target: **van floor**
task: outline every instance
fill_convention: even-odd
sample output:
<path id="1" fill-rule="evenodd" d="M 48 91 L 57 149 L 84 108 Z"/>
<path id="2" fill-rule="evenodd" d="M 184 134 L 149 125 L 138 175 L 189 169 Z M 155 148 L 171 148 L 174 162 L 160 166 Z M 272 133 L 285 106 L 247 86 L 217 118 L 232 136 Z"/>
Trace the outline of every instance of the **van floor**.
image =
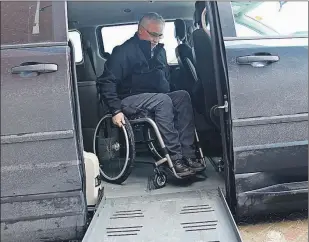
<path id="1" fill-rule="evenodd" d="M 155 190 L 150 190 L 148 184 L 148 177 L 153 174 L 153 170 L 152 165 L 138 163 L 138 161 L 153 161 L 147 157 L 138 157 L 137 162 L 131 174 L 127 180 L 123 185 L 115 185 L 104 182 L 105 190 L 104 195 L 91 222 L 83 239 L 83 242 L 134 242 L 138 241 L 157 242 L 186 242 L 191 241 L 216 242 L 242 242 L 235 223 L 228 209 L 223 197 L 224 179 L 213 168 L 209 162 L 206 172 L 206 179 L 198 181 L 182 183 L 170 182 L 163 188 Z"/>
<path id="2" fill-rule="evenodd" d="M 206 175 L 196 177 L 189 180 L 180 180 L 174 179 L 168 180 L 166 186 L 160 189 L 153 189 L 150 178 L 154 174 L 153 169 L 151 162 L 155 162 L 153 158 L 144 156 L 137 156 L 132 172 L 126 181 L 120 185 L 103 182 L 104 189 L 104 193 L 107 198 L 111 198 L 144 196 L 164 194 L 171 193 L 177 193 L 194 191 L 203 190 L 217 190 L 218 186 L 222 191 L 225 191 L 224 184 L 223 174 L 217 173 L 211 163 L 207 159 L 206 171 L 203 173 Z M 138 163 L 140 162 L 148 162 L 151 164 Z"/>

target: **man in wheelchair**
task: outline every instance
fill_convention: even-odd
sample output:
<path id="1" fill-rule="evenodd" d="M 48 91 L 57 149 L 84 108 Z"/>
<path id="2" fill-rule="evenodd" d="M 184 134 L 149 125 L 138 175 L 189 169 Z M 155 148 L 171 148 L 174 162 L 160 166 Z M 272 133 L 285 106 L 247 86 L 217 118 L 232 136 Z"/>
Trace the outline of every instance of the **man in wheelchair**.
<path id="1" fill-rule="evenodd" d="M 165 50 L 159 41 L 163 37 L 164 19 L 156 13 L 148 13 L 143 16 L 139 22 L 137 31 L 134 36 L 121 45 L 114 48 L 112 53 L 105 65 L 104 73 L 98 79 L 100 86 L 100 93 L 104 101 L 107 105 L 113 117 L 112 119 L 114 124 L 120 127 L 125 123 L 124 118 L 124 114 L 129 117 L 135 115 L 152 115 L 159 129 L 174 166 L 177 175 L 182 176 L 190 176 L 205 169 L 204 167 L 195 156 L 195 150 L 193 147 L 195 135 L 195 129 L 192 104 L 189 94 L 183 90 L 171 92 L 169 81 L 169 70 Z"/>

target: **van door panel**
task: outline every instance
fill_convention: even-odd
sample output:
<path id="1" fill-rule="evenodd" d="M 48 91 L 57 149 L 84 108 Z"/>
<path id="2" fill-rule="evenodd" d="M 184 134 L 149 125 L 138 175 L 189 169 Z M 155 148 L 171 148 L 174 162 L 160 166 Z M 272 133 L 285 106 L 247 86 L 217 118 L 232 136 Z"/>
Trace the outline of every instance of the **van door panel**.
<path id="1" fill-rule="evenodd" d="M 44 2 L 40 1 L 24 2 L 11 2 L 1 2 L 1 49 L 1 239 L 8 242 L 29 241 L 57 241 L 81 239 L 86 225 L 87 206 L 84 191 L 83 168 L 83 162 L 80 154 L 84 148 L 78 141 L 78 132 L 75 127 L 76 122 L 73 107 L 73 93 L 69 61 L 69 52 L 67 30 L 66 2 L 62 1 Z M 57 71 L 49 73 L 24 72 L 19 74 L 11 74 L 12 68 L 28 63 L 33 64 L 54 64 L 58 67 Z"/>
<path id="2" fill-rule="evenodd" d="M 235 168 L 235 173 L 264 172 L 295 167 L 302 169 L 308 166 L 305 154 L 307 149 L 308 119 L 308 104 L 307 100 L 308 92 L 308 67 L 307 38 L 301 39 L 291 39 L 277 40 L 273 39 L 261 40 L 233 40 L 225 41 L 229 76 L 231 111 L 233 127 L 233 140 Z M 236 62 L 237 57 L 242 56 L 254 55 L 256 53 L 268 53 L 279 56 L 279 61 L 264 67 L 254 67 L 250 65 L 241 65 Z M 271 152 L 276 153 L 276 159 L 271 159 Z M 282 152 L 287 149 L 291 152 Z"/>
<path id="3" fill-rule="evenodd" d="M 262 24 L 257 26 L 253 34 L 254 27 L 236 22 L 236 18 L 256 22 L 263 21 L 267 18 L 269 24 L 274 17 L 274 23 L 281 23 L 277 14 L 271 15 L 272 11 L 279 13 L 280 9 L 271 8 L 265 15 L 253 11 L 257 6 L 261 6 L 267 2 L 246 2 L 236 1 L 234 2 L 218 3 L 218 6 L 224 39 L 228 78 L 227 86 L 229 90 L 228 96 L 231 120 L 228 123 L 231 131 L 230 152 L 233 162 L 231 167 L 235 180 L 231 179 L 236 191 L 236 208 L 238 216 L 275 212 L 289 211 L 302 208 L 307 208 L 308 204 L 308 104 L 308 39 L 305 33 L 292 36 L 294 27 L 296 31 L 303 26 L 290 24 L 288 31 L 284 23 L 281 28 L 271 31 Z M 254 55 L 267 57 L 272 56 L 279 58 L 275 62 L 263 63 L 240 63 L 239 58 L 246 58 Z M 282 4 L 274 2 L 268 2 L 273 6 Z M 258 32 L 258 26 L 266 28 Z M 289 31 L 291 35 L 283 35 Z M 288 15 L 281 15 L 283 19 Z M 278 32 L 283 31 L 281 36 Z"/>
<path id="4" fill-rule="evenodd" d="M 234 40 L 225 41 L 229 73 L 231 98 L 233 98 L 234 105 L 231 105 L 233 120 L 252 118 L 281 116 L 282 115 L 292 115 L 308 112 L 308 103 L 305 98 L 308 94 L 308 45 L 307 38 L 294 39 Z M 279 61 L 264 67 L 253 67 L 250 65 L 241 65 L 237 63 L 237 57 L 253 55 L 258 53 L 270 53 L 268 54 L 279 56 Z"/>
<path id="5" fill-rule="evenodd" d="M 237 216 L 250 215 L 303 208 L 307 207 L 307 203 L 308 157 L 308 38 L 275 38 L 265 37 L 249 38 L 236 38 L 233 16 L 230 3 L 219 3 L 220 21 L 222 22 L 225 44 L 226 58 L 228 70 L 228 77 L 232 138 L 231 142 L 237 204 Z M 258 65 L 242 64 L 237 61 L 239 57 L 253 56 L 255 55 L 267 55 L 278 56 L 279 60 L 262 67 L 261 63 L 254 63 Z"/>
<path id="6" fill-rule="evenodd" d="M 81 189 L 81 185 L 82 181 L 77 168 L 79 162 L 76 157 L 76 144 L 73 136 L 73 132 L 66 134 L 56 132 L 47 136 L 20 136 L 19 142 L 9 141 L 6 143 L 2 143 L 2 154 L 4 154 L 1 163 L 2 167 L 1 182 L 1 197 L 14 196 L 19 196 L 31 194 L 44 194 L 48 193 L 72 191 Z"/>
<path id="7" fill-rule="evenodd" d="M 1 67 L 2 78 L 1 83 L 1 88 L 6 91 L 2 93 L 1 102 L 1 108 L 3 113 L 1 121 L 1 129 L 2 135 L 19 134 L 24 134 L 36 132 L 49 132 L 61 130 L 67 130 L 72 129 L 73 121 L 72 116 L 66 114 L 70 109 L 69 82 L 68 80 L 69 76 L 67 64 L 68 47 L 51 47 L 27 48 L 3 50 L 2 55 L 3 61 Z M 11 69 L 22 64 L 31 61 L 31 62 L 56 64 L 59 68 L 56 72 L 37 75 L 37 73 L 11 74 Z"/>
<path id="8" fill-rule="evenodd" d="M 2 50 L 2 58 L 7 61 L 2 62 L 1 69 L 2 77 L 1 88 L 6 91 L 2 93 L 1 104 L 2 116 L 1 120 L 2 140 L 2 161 L 1 192 L 2 196 L 11 196 L 66 191 L 80 189 L 82 182 L 77 167 L 79 162 L 77 156 L 72 113 L 70 99 L 70 77 L 68 71 L 68 46 L 52 47 L 29 48 Z M 52 63 L 58 65 L 58 71 L 36 75 L 36 73 L 12 74 L 10 69 L 28 61 L 39 63 Z"/>
<path id="9" fill-rule="evenodd" d="M 37 43 L 66 42 L 67 40 L 67 27 L 66 2 L 64 1 L 1 1 L 1 36 L 0 41 L 2 45 L 5 44 L 9 45 Z"/>
<path id="10" fill-rule="evenodd" d="M 68 46 L 64 46 L 5 49 L 1 50 L 2 61 L 1 66 L 1 88 L 2 92 L 1 105 L 1 206 L 9 209 L 14 203 L 14 213 L 2 212 L 1 217 L 2 225 L 8 228 L 0 233 L 6 241 L 18 241 L 21 237 L 28 241 L 37 241 L 42 237 L 50 239 L 54 236 L 73 239 L 80 235 L 86 222 L 85 217 L 86 202 L 83 192 L 83 183 L 80 166 L 81 161 L 78 155 L 78 150 L 82 147 L 77 147 L 76 132 L 74 125 L 71 97 L 72 93 L 68 63 Z M 26 62 L 45 63 L 55 63 L 59 68 L 56 72 L 40 74 L 33 73 L 11 74 L 11 68 Z M 61 229 L 53 229 L 55 223 L 61 224 Z M 36 203 L 36 210 L 31 209 Z M 26 236 L 22 231 L 28 231 Z"/>

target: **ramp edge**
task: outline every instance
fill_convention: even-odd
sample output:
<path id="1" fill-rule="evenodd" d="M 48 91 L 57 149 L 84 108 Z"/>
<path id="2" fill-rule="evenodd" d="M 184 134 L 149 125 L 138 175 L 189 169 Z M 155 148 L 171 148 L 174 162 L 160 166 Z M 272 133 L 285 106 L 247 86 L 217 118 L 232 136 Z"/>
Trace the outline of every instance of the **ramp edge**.
<path id="1" fill-rule="evenodd" d="M 227 215 L 231 225 L 233 228 L 233 230 L 238 241 L 239 242 L 243 242 L 243 240 L 242 239 L 236 223 L 230 210 L 227 203 L 224 195 L 219 186 L 218 189 L 219 196 L 221 199 L 222 205 Z"/>

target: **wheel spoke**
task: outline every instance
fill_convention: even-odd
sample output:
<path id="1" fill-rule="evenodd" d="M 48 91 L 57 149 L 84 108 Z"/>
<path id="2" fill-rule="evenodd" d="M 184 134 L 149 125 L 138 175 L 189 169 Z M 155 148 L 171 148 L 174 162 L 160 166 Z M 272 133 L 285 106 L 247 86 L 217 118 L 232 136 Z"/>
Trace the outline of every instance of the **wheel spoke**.
<path id="1" fill-rule="evenodd" d="M 93 146 L 94 152 L 97 156 L 99 160 L 100 166 L 100 170 L 101 174 L 105 180 L 110 181 L 116 181 L 123 180 L 123 177 L 127 176 L 128 170 L 131 169 L 131 164 L 136 154 L 133 154 L 134 150 L 132 147 L 134 147 L 134 139 L 131 133 L 128 135 L 127 129 L 131 131 L 133 129 L 128 129 L 126 125 L 121 128 L 116 127 L 112 122 L 110 114 L 100 120 L 96 128 L 94 136 Z M 132 150 L 130 155 L 130 148 Z M 129 138 L 131 139 L 129 142 Z"/>

